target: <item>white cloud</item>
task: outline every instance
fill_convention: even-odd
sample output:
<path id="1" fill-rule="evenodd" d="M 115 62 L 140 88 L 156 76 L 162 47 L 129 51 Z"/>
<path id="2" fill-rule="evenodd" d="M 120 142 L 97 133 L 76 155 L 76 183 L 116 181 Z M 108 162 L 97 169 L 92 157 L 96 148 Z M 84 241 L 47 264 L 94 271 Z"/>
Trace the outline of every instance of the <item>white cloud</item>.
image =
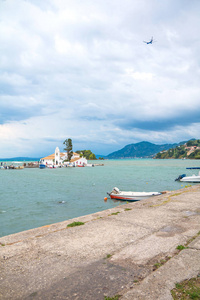
<path id="1" fill-rule="evenodd" d="M 153 74 L 152 73 L 138 72 L 134 72 L 134 70 L 132 69 L 127 69 L 126 70 L 125 69 L 127 76 L 131 77 L 136 80 L 152 80 L 153 76 Z"/>
<path id="2" fill-rule="evenodd" d="M 93 149 L 99 154 L 106 154 L 130 143 L 145 140 L 158 143 L 177 142 L 198 136 L 200 103 L 199 98 L 200 61 L 198 32 L 200 28 L 199 12 L 200 4 L 197 0 L 191 4 L 186 1 L 167 1 L 161 2 L 157 0 L 141 1 L 132 0 L 102 1 L 67 2 L 63 0 L 52 0 L 42 1 L 34 0 L 20 1 L 8 0 L 1 2 L 1 27 L 0 42 L 1 46 L 0 79 L 0 138 L 1 142 L 0 157 L 20 155 L 47 155 L 49 149 L 54 148 L 66 138 L 71 137 L 76 147 Z M 143 41 L 153 37 L 156 42 L 147 46 Z"/>

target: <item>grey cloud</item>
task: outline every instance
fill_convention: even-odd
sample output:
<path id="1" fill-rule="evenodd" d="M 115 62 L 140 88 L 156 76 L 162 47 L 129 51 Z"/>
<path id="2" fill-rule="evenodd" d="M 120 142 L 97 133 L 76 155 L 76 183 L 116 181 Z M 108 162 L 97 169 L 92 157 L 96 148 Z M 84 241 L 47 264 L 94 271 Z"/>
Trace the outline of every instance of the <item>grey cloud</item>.
<path id="1" fill-rule="evenodd" d="M 132 119 L 115 121 L 114 124 L 120 128 L 122 129 L 129 130 L 136 129 L 140 130 L 153 131 L 161 131 L 165 132 L 170 131 L 174 128 L 178 126 L 186 127 L 194 123 L 200 123 L 200 112 L 198 109 L 198 111 L 191 113 L 186 112 L 180 116 L 177 116 L 173 118 L 170 118 L 160 119 L 159 116 L 156 117 L 152 120 L 136 120 Z"/>
<path id="2" fill-rule="evenodd" d="M 4 124 L 9 122 L 12 121 L 19 121 L 30 118 L 31 117 L 34 115 L 35 117 L 39 113 L 37 107 L 33 108 L 27 107 L 2 107 L 0 104 L 0 124 Z"/>
<path id="3" fill-rule="evenodd" d="M 43 137 L 45 138 L 43 139 L 47 142 L 52 142 L 56 144 L 56 143 L 60 143 L 64 141 L 63 139 L 59 138 Z"/>

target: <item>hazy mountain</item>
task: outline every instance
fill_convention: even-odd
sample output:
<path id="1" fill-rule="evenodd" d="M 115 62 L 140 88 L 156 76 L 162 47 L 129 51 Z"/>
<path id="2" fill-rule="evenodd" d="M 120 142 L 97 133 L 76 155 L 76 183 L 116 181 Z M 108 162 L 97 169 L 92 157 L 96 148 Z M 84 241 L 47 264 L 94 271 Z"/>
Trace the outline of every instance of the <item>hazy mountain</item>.
<path id="1" fill-rule="evenodd" d="M 0 158 L 0 161 L 39 161 L 40 159 L 41 158 L 37 158 L 23 157 L 15 157 L 11 158 Z"/>
<path id="2" fill-rule="evenodd" d="M 130 144 L 126 146 L 120 150 L 114 152 L 109 154 L 107 157 L 109 159 L 128 158 L 145 158 L 154 157 L 157 153 L 161 151 L 170 149 L 171 148 L 175 148 L 176 146 L 184 144 L 185 142 L 178 143 L 172 144 L 168 144 L 158 145 L 148 142 L 143 141 L 143 142 L 136 143 L 134 144 Z"/>

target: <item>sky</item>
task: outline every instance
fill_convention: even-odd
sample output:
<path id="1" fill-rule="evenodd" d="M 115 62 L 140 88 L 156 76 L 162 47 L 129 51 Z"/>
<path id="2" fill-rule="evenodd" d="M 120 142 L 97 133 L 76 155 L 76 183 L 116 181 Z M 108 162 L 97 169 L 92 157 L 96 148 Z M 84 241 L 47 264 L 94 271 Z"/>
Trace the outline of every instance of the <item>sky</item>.
<path id="1" fill-rule="evenodd" d="M 57 146 L 63 151 L 65 139 L 72 138 L 73 151 L 88 149 L 96 154 L 105 155 L 118 150 L 129 144 L 145 141 L 157 144 L 176 143 L 194 138 L 200 139 L 200 123 L 200 0 L 194 0 L 86 0 L 82 1 L 78 0 L 0 0 L 0 158 L 21 156 L 36 157 L 44 157 L 54 152 Z M 152 37 L 155 42 L 146 44 Z"/>

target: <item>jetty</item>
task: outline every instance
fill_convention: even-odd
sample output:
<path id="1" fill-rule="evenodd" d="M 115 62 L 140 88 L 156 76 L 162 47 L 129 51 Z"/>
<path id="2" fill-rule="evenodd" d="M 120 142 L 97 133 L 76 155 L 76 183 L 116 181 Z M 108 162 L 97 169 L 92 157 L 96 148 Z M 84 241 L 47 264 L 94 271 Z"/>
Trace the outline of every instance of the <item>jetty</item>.
<path id="1" fill-rule="evenodd" d="M 200 185 L 194 185 L 175 191 L 168 192 L 162 195 L 137 202 L 124 204 L 114 208 L 58 223 L 49 225 L 0 238 L 0 299 L 57 299 L 80 300 L 103 300 L 110 296 L 117 299 L 116 295 L 120 295 L 119 300 L 147 299 L 154 300 L 165 300 L 172 299 L 171 292 L 175 285 L 187 279 L 200 276 Z"/>

